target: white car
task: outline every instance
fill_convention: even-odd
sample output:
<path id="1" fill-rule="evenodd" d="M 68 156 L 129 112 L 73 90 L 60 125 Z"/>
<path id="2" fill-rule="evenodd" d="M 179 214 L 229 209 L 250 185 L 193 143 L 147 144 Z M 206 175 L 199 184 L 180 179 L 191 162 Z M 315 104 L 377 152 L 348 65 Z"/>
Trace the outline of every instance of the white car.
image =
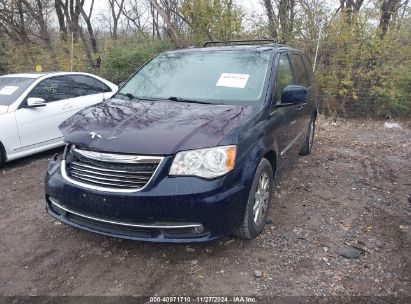
<path id="1" fill-rule="evenodd" d="M 0 165 L 5 162 L 64 145 L 62 137 L 58 127 L 65 120 L 83 108 L 99 103 L 115 94 L 118 89 L 116 85 L 100 77 L 85 73 L 74 73 L 61 72 L 57 73 L 47 73 L 15 74 L 0 76 Z"/>

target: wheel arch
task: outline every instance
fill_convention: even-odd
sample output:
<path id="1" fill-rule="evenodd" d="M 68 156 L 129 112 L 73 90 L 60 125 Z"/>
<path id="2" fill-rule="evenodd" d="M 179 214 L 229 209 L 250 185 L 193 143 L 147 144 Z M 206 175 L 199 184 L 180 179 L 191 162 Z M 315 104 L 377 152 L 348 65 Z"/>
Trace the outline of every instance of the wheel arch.
<path id="1" fill-rule="evenodd" d="M 275 176 L 277 167 L 277 155 L 275 151 L 273 150 L 268 150 L 263 156 L 263 158 L 266 158 L 270 163 L 273 171 L 273 175 Z"/>
<path id="2" fill-rule="evenodd" d="M 5 148 L 1 141 L 0 142 L 0 164 L 5 163 L 7 159 L 6 152 Z"/>

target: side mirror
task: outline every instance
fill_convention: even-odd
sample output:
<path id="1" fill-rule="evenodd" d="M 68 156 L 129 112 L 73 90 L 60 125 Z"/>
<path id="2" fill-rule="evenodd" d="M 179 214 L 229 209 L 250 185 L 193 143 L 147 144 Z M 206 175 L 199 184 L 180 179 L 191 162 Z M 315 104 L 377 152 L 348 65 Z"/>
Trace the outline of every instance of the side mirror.
<path id="1" fill-rule="evenodd" d="M 46 103 L 44 99 L 43 98 L 31 97 L 27 99 L 27 107 L 29 108 L 33 108 L 42 107 L 46 106 Z"/>
<path id="2" fill-rule="evenodd" d="M 307 90 L 305 87 L 297 85 L 289 85 L 284 88 L 282 93 L 281 102 L 284 104 L 293 104 L 304 103 L 306 102 Z"/>
<path id="3" fill-rule="evenodd" d="M 120 82 L 118 85 L 118 90 L 122 88 L 124 86 L 125 82 Z"/>

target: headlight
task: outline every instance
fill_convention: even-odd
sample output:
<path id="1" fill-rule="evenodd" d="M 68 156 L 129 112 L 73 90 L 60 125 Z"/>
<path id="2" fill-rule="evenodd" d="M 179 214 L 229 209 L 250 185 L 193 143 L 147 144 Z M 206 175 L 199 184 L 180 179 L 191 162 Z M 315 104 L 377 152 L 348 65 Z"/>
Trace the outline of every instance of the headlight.
<path id="1" fill-rule="evenodd" d="M 169 175 L 180 176 L 197 176 L 210 179 L 221 176 L 231 171 L 234 167 L 236 152 L 236 146 L 220 146 L 218 147 L 186 151 L 177 153 L 170 169 Z"/>

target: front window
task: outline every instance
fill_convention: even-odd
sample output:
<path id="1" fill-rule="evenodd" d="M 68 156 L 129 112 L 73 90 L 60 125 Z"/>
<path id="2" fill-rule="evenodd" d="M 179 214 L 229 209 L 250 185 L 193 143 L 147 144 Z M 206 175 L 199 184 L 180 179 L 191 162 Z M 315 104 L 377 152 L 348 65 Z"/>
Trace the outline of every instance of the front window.
<path id="1" fill-rule="evenodd" d="M 293 74 L 289 59 L 287 54 L 283 52 L 280 56 L 277 69 L 278 70 L 276 80 L 274 92 L 273 103 L 273 106 L 281 101 L 282 92 L 286 86 L 294 84 Z"/>
<path id="2" fill-rule="evenodd" d="M 26 89 L 36 80 L 32 78 L 16 77 L 0 77 L 0 105 L 7 106 L 11 105 L 14 102 L 20 97 L 22 93 L 26 91 Z"/>
<path id="3" fill-rule="evenodd" d="M 161 99 L 166 100 L 170 98 L 183 101 L 187 100 L 218 104 L 256 104 L 262 98 L 272 51 L 232 50 L 228 51 L 200 51 L 196 52 L 190 51 L 184 52 L 166 53 L 158 56 L 145 66 L 127 82 L 119 92 L 119 95 L 127 95 L 145 99 Z"/>

